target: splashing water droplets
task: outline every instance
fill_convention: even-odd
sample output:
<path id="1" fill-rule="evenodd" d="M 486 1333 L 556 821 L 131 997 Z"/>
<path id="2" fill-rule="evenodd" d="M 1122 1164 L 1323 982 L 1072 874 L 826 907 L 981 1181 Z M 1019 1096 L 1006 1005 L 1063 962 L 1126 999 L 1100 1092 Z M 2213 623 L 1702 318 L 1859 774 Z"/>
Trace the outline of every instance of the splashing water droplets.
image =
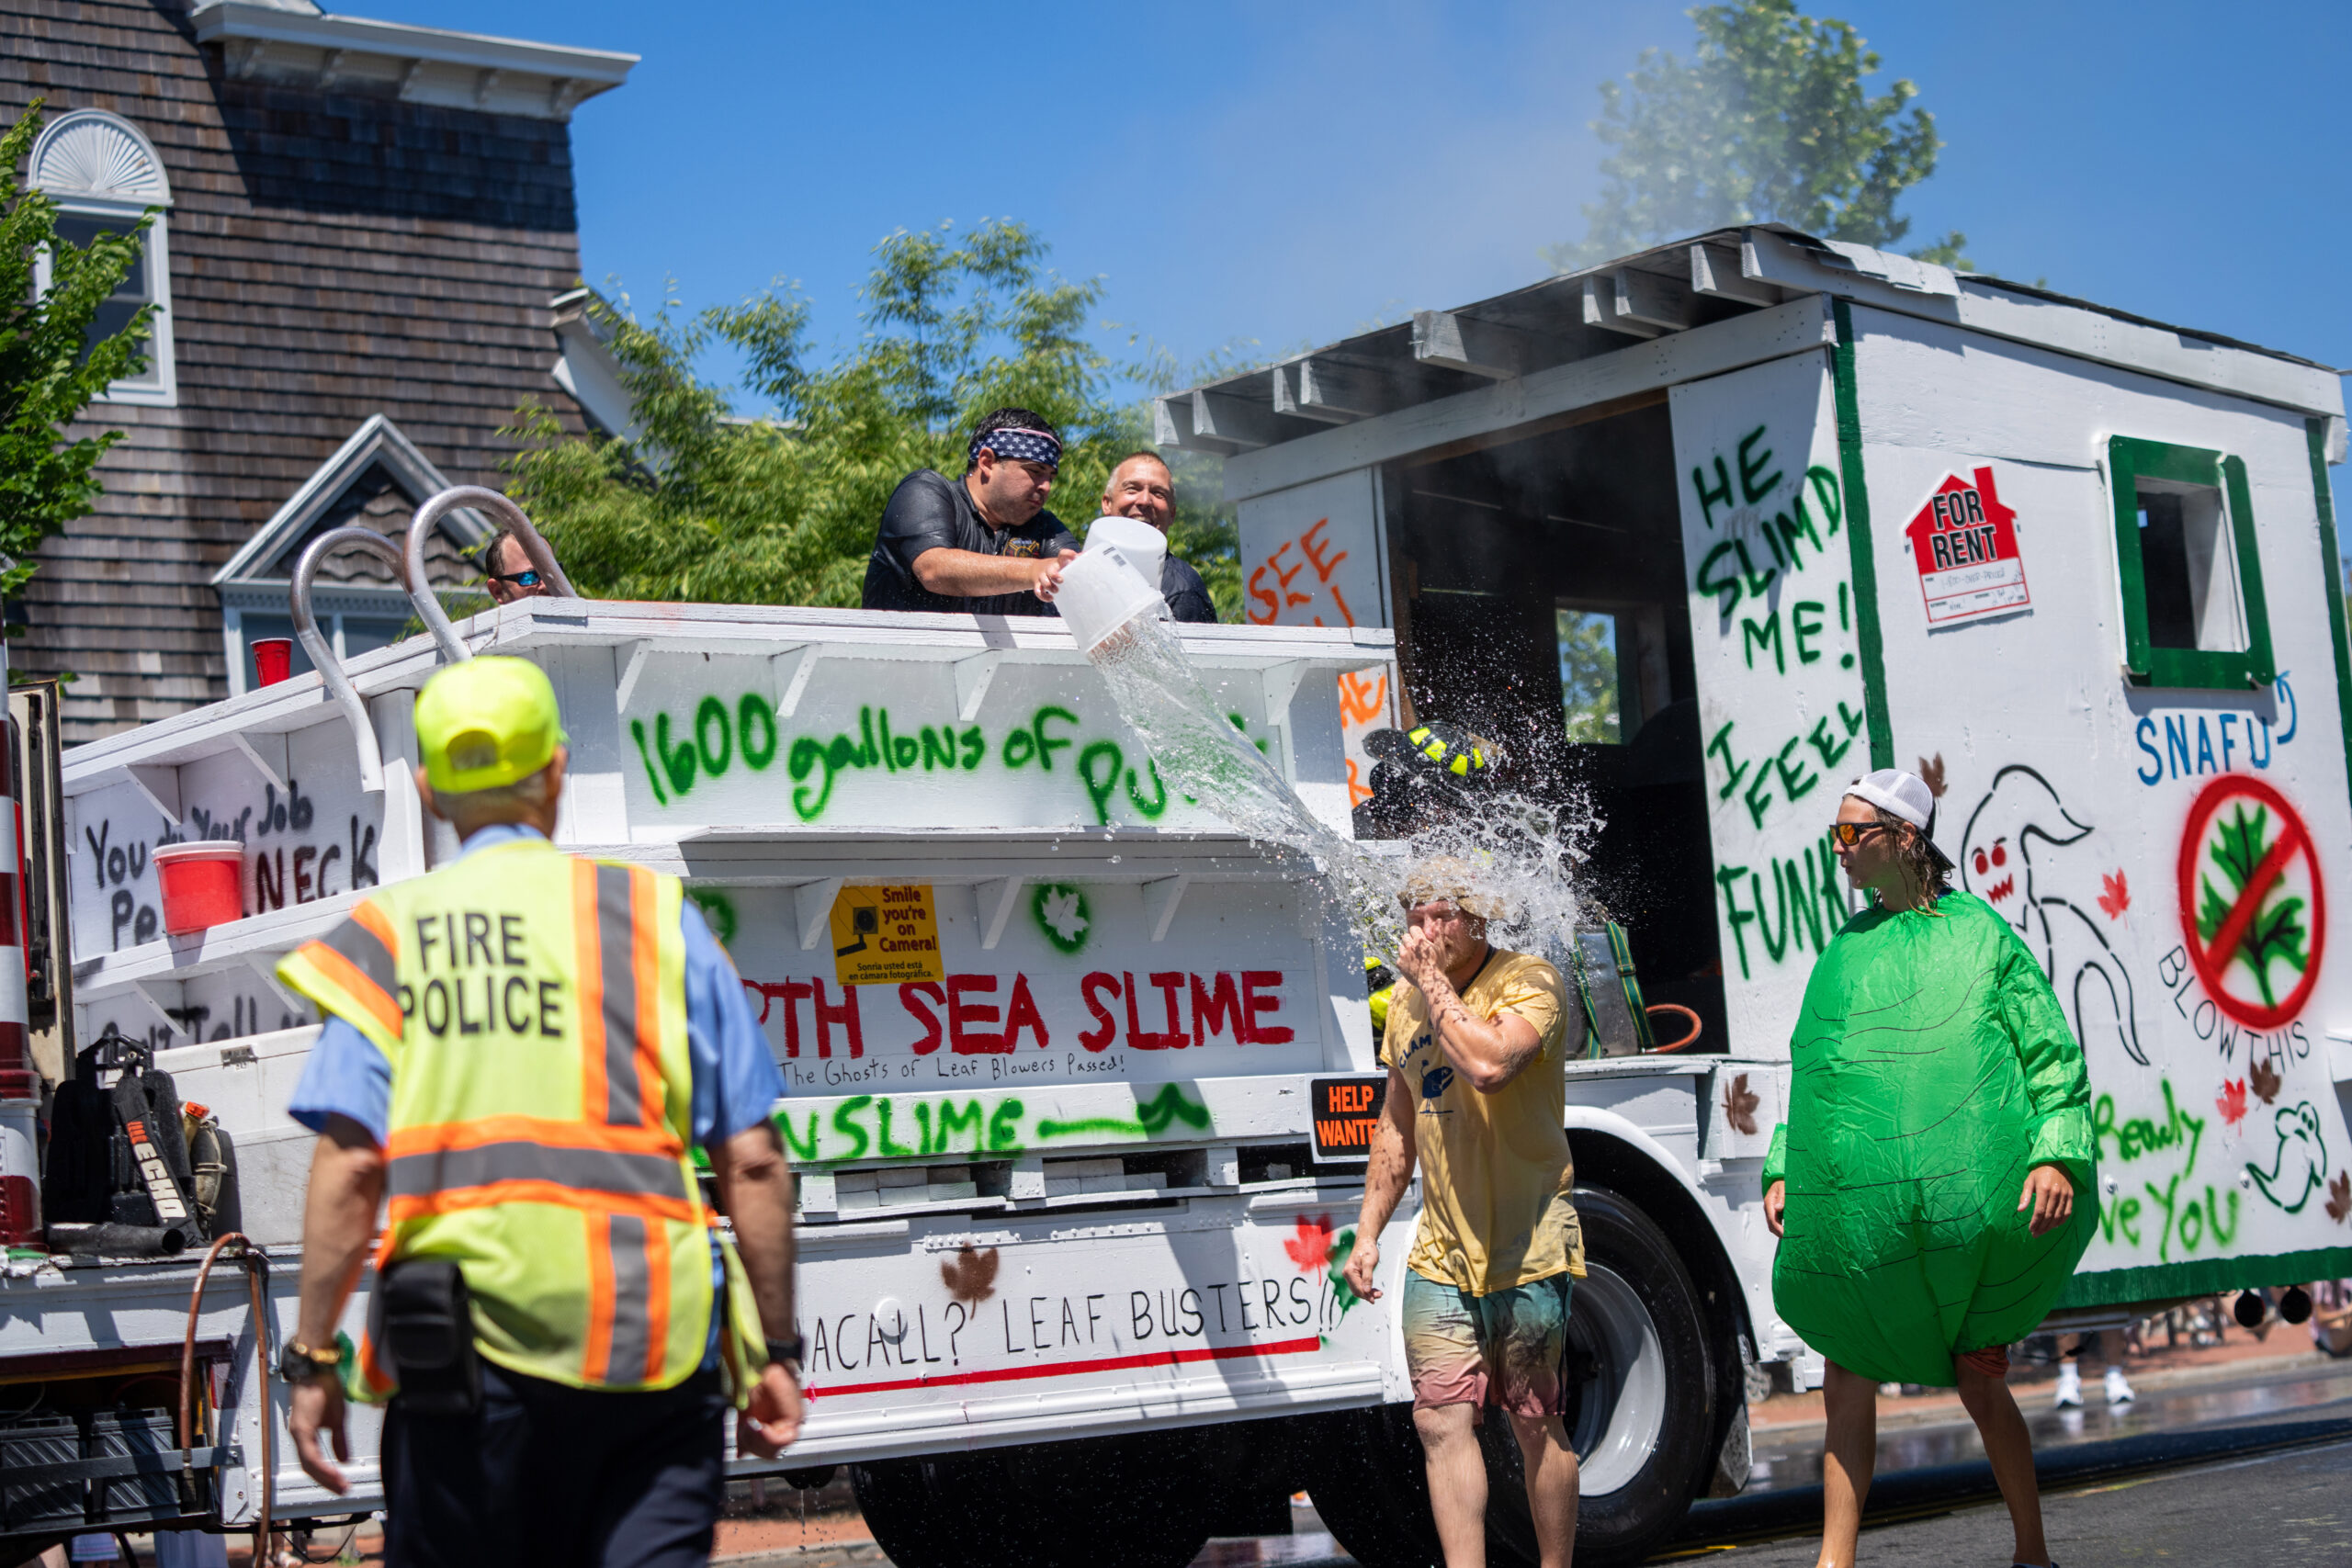
<path id="1" fill-rule="evenodd" d="M 1542 953 L 1565 970 L 1574 962 L 1573 932 L 1579 916 L 1570 875 L 1600 824 L 1586 812 L 1568 811 L 1503 790 L 1484 796 L 1461 819 L 1421 829 L 1401 844 L 1365 844 L 1343 836 L 1315 817 L 1271 761 L 1215 705 L 1170 626 L 1141 615 L 1089 649 L 1088 657 L 1106 681 L 1121 714 L 1148 749 L 1170 791 L 1204 804 L 1262 853 L 1308 873 L 1322 895 L 1372 953 L 1393 955 L 1404 933 L 1404 911 L 1398 898 L 1414 866 L 1442 856 L 1465 863 L 1475 891 L 1499 901 L 1506 912 L 1488 928 L 1497 945 Z"/>

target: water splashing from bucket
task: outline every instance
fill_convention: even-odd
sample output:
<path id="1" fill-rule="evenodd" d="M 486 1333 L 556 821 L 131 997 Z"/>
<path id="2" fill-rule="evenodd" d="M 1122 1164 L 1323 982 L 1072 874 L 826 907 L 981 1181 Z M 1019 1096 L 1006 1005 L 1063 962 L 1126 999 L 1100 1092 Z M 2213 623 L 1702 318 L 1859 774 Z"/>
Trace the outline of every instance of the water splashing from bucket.
<path id="1" fill-rule="evenodd" d="M 1088 656 L 1108 683 L 1121 714 L 1148 749 L 1169 788 L 1204 805 L 1245 836 L 1310 863 L 1322 895 L 1354 929 L 1369 953 L 1392 958 L 1403 931 L 1403 912 L 1396 899 L 1413 866 L 1433 857 L 1447 856 L 1473 866 L 1476 890 L 1500 900 L 1508 912 L 1489 928 L 1496 945 L 1542 953 L 1567 973 L 1578 912 L 1570 875 L 1598 822 L 1504 790 L 1485 797 L 1452 821 L 1419 830 L 1402 843 L 1365 844 L 1342 835 L 1314 816 L 1271 761 L 1218 711 L 1169 624 L 1139 614 L 1088 646 Z"/>

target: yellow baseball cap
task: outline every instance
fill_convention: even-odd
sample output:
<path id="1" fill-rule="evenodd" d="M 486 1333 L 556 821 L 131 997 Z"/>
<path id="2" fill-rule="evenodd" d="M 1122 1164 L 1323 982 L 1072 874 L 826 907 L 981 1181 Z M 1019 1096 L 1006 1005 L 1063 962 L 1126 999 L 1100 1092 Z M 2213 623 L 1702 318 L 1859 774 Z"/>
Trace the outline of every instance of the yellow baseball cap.
<path id="1" fill-rule="evenodd" d="M 546 768 L 564 739 L 556 697 L 548 679 L 536 664 L 513 657 L 480 657 L 444 668 L 428 680 L 415 703 L 414 722 L 429 783 L 435 792 L 457 795 L 512 784 Z"/>

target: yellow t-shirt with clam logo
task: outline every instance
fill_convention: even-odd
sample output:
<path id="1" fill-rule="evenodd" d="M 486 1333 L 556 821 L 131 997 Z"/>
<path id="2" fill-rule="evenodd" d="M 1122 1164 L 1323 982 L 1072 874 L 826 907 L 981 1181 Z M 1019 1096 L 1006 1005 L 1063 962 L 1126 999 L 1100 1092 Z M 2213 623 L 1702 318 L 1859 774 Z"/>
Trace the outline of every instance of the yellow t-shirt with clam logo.
<path id="1" fill-rule="evenodd" d="M 1543 958 L 1497 948 L 1462 995 L 1472 1014 L 1485 1021 L 1510 1013 L 1532 1024 L 1541 1043 L 1537 1056 L 1495 1094 L 1480 1094 L 1448 1060 L 1430 1025 L 1428 1001 L 1411 982 L 1399 980 L 1390 1006 L 1380 1060 L 1401 1073 L 1414 1103 L 1416 1148 L 1422 1181 L 1422 1211 L 1408 1267 L 1427 1277 L 1481 1296 L 1565 1273 L 1585 1277 L 1580 1225 L 1571 1200 L 1573 1167 L 1564 1126 L 1567 998 L 1562 976 Z"/>

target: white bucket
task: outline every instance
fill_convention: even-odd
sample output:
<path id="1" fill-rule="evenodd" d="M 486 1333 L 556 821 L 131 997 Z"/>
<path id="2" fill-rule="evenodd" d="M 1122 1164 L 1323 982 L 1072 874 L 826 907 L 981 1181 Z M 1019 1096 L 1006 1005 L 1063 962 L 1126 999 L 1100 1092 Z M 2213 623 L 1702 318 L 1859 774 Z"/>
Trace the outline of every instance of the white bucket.
<path id="1" fill-rule="evenodd" d="M 1158 588 L 1166 552 L 1166 538 L 1149 524 L 1125 517 L 1104 516 L 1091 525 L 1083 552 L 1064 571 L 1054 603 L 1081 650 L 1091 650 L 1140 614 L 1168 615 L 1166 604 Z"/>

